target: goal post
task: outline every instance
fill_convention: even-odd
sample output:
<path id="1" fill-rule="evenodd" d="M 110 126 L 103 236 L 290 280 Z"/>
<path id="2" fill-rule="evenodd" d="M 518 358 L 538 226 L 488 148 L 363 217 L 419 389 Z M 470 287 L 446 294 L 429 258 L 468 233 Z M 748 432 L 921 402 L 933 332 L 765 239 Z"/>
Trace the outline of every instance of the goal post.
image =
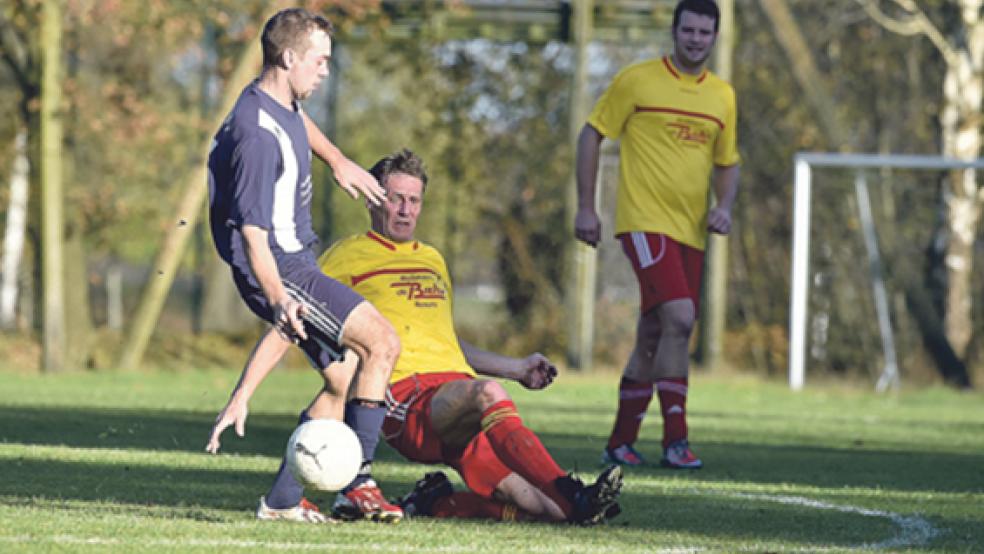
<path id="1" fill-rule="evenodd" d="M 799 152 L 794 157 L 793 229 L 791 265 L 791 283 L 789 317 L 789 335 L 788 378 L 790 389 L 799 390 L 804 387 L 806 364 L 806 337 L 808 318 L 808 301 L 812 175 L 815 168 L 836 168 L 856 171 L 855 186 L 869 260 L 872 265 L 875 301 L 886 364 L 876 387 L 881 390 L 899 381 L 894 360 L 895 354 L 884 288 L 878 269 L 879 257 L 871 219 L 864 170 L 888 168 L 925 170 L 984 169 L 984 157 L 969 161 L 939 156 L 887 154 L 851 154 Z"/>

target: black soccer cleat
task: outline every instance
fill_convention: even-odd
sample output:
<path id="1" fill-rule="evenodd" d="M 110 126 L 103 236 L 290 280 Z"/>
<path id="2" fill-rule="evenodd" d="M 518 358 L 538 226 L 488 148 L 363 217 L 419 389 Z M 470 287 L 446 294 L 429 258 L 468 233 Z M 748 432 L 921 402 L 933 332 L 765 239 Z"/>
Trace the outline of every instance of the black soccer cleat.
<path id="1" fill-rule="evenodd" d="M 617 502 L 623 483 L 621 466 L 611 465 L 602 472 L 593 484 L 587 486 L 577 477 L 570 475 L 558 478 L 556 485 L 559 491 L 570 499 L 573 509 L 568 521 L 573 524 L 587 526 L 600 524 L 617 516 L 621 510 Z"/>
<path id="2" fill-rule="evenodd" d="M 436 501 L 453 493 L 453 485 L 442 471 L 427 473 L 422 479 L 416 482 L 414 488 L 408 493 L 394 503 L 402 508 L 405 516 L 410 518 L 414 517 L 433 516 L 433 506 Z"/>

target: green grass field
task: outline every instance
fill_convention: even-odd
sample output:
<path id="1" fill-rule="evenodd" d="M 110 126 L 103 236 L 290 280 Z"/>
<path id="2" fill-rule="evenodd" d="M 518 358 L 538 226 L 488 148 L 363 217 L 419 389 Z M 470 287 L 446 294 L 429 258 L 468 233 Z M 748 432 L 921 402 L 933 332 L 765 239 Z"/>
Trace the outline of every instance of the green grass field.
<path id="1" fill-rule="evenodd" d="M 76 373 L 56 377 L 0 373 L 0 552 L 40 551 L 201 552 L 292 551 L 407 552 L 761 552 L 877 550 L 888 551 L 984 552 L 984 396 L 934 388 L 884 396 L 849 388 L 814 385 L 800 393 L 749 378 L 694 376 L 689 407 L 692 444 L 707 466 L 697 472 L 675 472 L 654 467 L 627 472 L 622 515 L 605 527 L 583 528 L 534 524 L 417 520 L 389 526 L 367 523 L 326 526 L 258 522 L 252 518 L 257 499 L 267 489 L 297 415 L 319 383 L 312 371 L 276 371 L 255 396 L 244 440 L 227 431 L 219 457 L 202 452 L 209 429 L 239 372 Z M 528 425 L 538 433 L 561 465 L 593 478 L 613 414 L 617 376 L 607 374 L 587 377 L 564 375 L 553 388 L 535 394 L 510 386 Z M 383 445 L 375 473 L 389 495 L 403 494 L 426 469 L 404 462 Z M 660 425 L 657 409 L 645 423 L 640 450 L 657 460 Z"/>

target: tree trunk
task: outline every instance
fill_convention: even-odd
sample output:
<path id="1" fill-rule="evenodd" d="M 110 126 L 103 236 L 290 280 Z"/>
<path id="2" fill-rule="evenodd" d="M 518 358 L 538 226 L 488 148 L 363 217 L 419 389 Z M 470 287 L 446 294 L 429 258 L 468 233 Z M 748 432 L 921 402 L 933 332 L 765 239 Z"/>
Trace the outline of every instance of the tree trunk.
<path id="1" fill-rule="evenodd" d="M 56 372 L 66 368 L 66 352 L 63 251 L 62 246 L 64 228 L 63 217 L 62 164 L 63 149 L 61 61 L 61 7 L 58 0 L 45 0 L 42 9 L 41 42 L 42 60 L 41 113 L 41 152 L 40 161 L 42 197 L 41 201 L 42 227 L 42 284 L 44 296 L 43 323 L 43 355 L 42 366 L 45 371 Z"/>
<path id="2" fill-rule="evenodd" d="M 973 333 L 972 310 L 972 276 L 974 244 L 981 213 L 981 199 L 975 170 L 963 170 L 951 172 L 949 185 L 944 193 L 946 245 L 944 263 L 946 275 L 945 314 L 944 323 L 947 337 L 958 357 L 964 358 Z M 941 116 L 943 149 L 944 155 L 964 160 L 975 160 L 981 153 L 982 81 L 984 50 L 984 24 L 974 15 L 980 8 L 970 9 L 970 5 L 981 3 L 967 0 L 963 4 L 967 39 L 966 50 L 957 52 L 953 63 L 948 64 L 943 86 L 944 105 Z"/>
<path id="3" fill-rule="evenodd" d="M 0 328 L 10 329 L 15 326 L 16 321 L 18 289 L 17 285 L 24 245 L 27 222 L 29 167 L 27 148 L 27 129 L 21 129 L 16 136 L 16 149 L 10 185 L 10 194 L 3 248 L 2 272 L 3 276 L 0 285 Z"/>

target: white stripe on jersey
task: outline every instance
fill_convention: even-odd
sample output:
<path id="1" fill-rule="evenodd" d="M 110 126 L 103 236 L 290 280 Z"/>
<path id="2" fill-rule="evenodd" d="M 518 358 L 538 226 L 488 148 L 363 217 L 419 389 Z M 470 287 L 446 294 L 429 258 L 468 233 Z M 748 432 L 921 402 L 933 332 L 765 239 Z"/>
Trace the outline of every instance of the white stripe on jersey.
<path id="1" fill-rule="evenodd" d="M 279 145 L 283 162 L 283 171 L 280 177 L 274 185 L 274 199 L 272 215 L 272 222 L 274 239 L 284 252 L 298 252 L 304 248 L 297 235 L 294 218 L 295 212 L 295 195 L 297 186 L 298 170 L 297 162 L 291 140 L 285 130 L 264 109 L 259 109 L 258 118 L 258 123 L 260 127 L 272 133 L 277 140 Z"/>

